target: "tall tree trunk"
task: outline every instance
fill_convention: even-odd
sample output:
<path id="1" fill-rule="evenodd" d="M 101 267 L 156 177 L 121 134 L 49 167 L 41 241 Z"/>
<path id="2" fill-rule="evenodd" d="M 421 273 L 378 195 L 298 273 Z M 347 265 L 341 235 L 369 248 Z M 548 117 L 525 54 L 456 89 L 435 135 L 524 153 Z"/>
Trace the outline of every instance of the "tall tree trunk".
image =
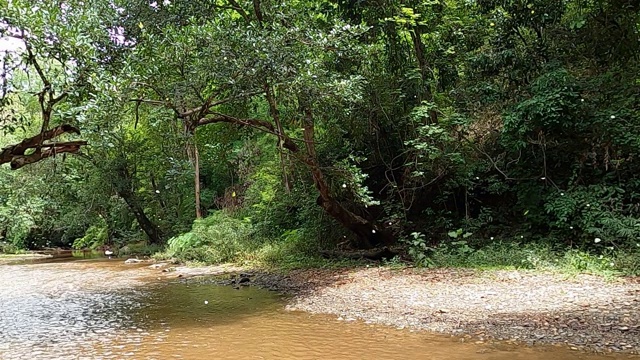
<path id="1" fill-rule="evenodd" d="M 199 155 L 198 148 L 194 138 L 193 150 L 194 168 L 195 173 L 194 174 L 194 186 L 196 214 L 196 219 L 202 219 L 201 204 L 201 199 L 200 178 Z"/>
<path id="2" fill-rule="evenodd" d="M 291 185 L 289 179 L 286 169 L 286 160 L 284 151 L 283 146 L 283 140 L 284 132 L 281 121 L 274 94 L 272 89 L 269 84 L 264 84 L 265 92 L 268 103 L 269 103 L 270 111 L 276 127 L 275 127 L 278 138 L 278 150 L 280 155 L 280 159 L 281 169 L 283 176 L 283 182 L 286 193 L 290 193 L 291 189 Z"/>
<path id="3" fill-rule="evenodd" d="M 195 208 L 196 219 L 202 219 L 201 204 L 200 174 L 199 161 L 199 154 L 196 141 L 196 127 L 193 123 L 189 123 L 185 125 L 188 138 L 186 147 L 188 157 L 194 168 L 194 186 Z"/>

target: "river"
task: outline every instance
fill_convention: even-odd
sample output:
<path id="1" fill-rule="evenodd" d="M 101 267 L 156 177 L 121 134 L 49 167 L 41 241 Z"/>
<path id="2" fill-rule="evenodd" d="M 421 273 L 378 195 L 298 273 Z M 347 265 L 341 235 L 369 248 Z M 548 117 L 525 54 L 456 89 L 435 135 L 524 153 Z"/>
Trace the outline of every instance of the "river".
<path id="1" fill-rule="evenodd" d="M 231 287 L 215 285 L 205 278 L 168 280 L 156 278 L 157 273 L 140 265 L 125 265 L 122 260 L 101 259 L 27 264 L 0 265 L 0 359 L 291 359 L 302 360 L 319 359 L 372 360 L 427 359 L 511 360 L 595 359 L 627 358 L 624 356 L 599 356 L 570 351 L 560 347 L 520 347 L 504 344 L 479 344 L 463 342 L 458 338 L 391 328 L 354 321 L 338 321 L 335 317 L 285 311 L 283 298 L 276 293 L 253 287 L 245 287 L 238 290 Z"/>

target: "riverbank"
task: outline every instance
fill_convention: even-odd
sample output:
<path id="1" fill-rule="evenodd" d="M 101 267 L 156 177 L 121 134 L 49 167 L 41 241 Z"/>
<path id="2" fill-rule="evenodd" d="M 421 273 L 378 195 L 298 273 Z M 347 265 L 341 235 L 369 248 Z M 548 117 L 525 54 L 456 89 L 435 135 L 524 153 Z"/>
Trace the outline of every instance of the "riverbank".
<path id="1" fill-rule="evenodd" d="M 235 268 L 213 267 L 184 269 L 143 260 L 125 262 L 120 259 L 76 259 L 64 261 L 50 261 L 0 266 L 0 333 L 0 358 L 17 360 L 94 358 L 111 359 L 137 358 L 236 359 L 312 360 L 320 358 L 354 360 L 370 357 L 380 360 L 446 360 L 450 359 L 535 360 L 559 359 L 568 360 L 605 360 L 613 357 L 573 352 L 565 348 L 527 347 L 497 343 L 476 344 L 469 341 L 461 343 L 457 337 L 440 336 L 425 332 L 411 332 L 386 326 L 353 321 L 336 321 L 336 315 L 313 315 L 299 311 L 284 311 L 286 301 L 291 299 L 249 284 L 272 283 L 287 284 L 294 290 L 294 281 L 316 284 L 297 277 L 284 278 L 266 274 L 230 273 Z M 188 278 L 212 273 L 224 274 L 219 277 Z M 236 279 L 234 286 L 214 286 L 219 282 L 229 282 Z M 616 354 L 617 359 L 627 355 Z"/>
<path id="2" fill-rule="evenodd" d="M 47 259 L 53 257 L 50 255 L 35 253 L 28 253 L 24 253 L 14 254 L 0 254 L 0 265 L 10 264 L 19 262 L 40 260 Z"/>
<path id="3" fill-rule="evenodd" d="M 251 280 L 252 284 L 289 294 L 287 309 L 334 315 L 341 321 L 359 320 L 391 326 L 461 336 L 461 341 L 486 342 L 500 341 L 527 344 L 563 345 L 571 349 L 602 353 L 617 352 L 640 354 L 640 278 L 620 278 L 611 280 L 589 275 L 566 276 L 554 273 L 513 270 L 416 269 L 412 268 L 396 269 L 381 267 L 360 268 L 294 270 L 284 274 L 254 271 Z M 164 273 L 180 277 L 212 274 L 219 275 L 236 271 L 252 272 L 238 267 L 218 267 L 196 268 L 178 267 Z"/>

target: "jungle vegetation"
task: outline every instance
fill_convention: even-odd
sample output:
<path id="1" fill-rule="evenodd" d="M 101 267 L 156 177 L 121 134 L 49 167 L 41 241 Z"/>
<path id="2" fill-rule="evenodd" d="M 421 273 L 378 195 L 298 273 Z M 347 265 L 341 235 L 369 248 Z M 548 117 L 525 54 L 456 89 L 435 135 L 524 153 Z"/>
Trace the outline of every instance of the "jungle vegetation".
<path id="1" fill-rule="evenodd" d="M 555 254 L 579 268 L 640 273 L 640 9 L 640 3 L 630 0 L 335 0 L 51 1 L 0 0 L 0 134 L 0 247 L 6 251 L 49 247 L 149 249 L 185 260 L 211 262 L 312 260 L 328 249 L 391 247 L 404 259 L 423 266 L 490 264 L 535 267 Z"/>

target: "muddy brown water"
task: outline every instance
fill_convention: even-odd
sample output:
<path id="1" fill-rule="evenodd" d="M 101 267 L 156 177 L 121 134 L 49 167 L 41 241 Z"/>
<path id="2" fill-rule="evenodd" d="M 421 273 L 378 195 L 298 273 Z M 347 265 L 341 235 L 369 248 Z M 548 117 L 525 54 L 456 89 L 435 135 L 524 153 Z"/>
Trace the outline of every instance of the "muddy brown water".
<path id="1" fill-rule="evenodd" d="M 158 272 L 139 265 L 126 265 L 120 260 L 99 260 L 95 259 L 46 263 L 42 261 L 0 266 L 0 359 L 294 359 L 299 360 L 322 359 L 368 360 L 425 359 L 505 360 L 510 359 L 605 359 L 628 358 L 624 355 L 600 356 L 576 352 L 558 347 L 520 347 L 511 345 L 463 343 L 457 338 L 385 327 L 357 322 L 338 321 L 335 317 L 284 311 L 284 300 L 278 294 L 254 287 L 246 287 L 239 290 L 214 284 L 205 278 L 184 280 L 161 280 L 156 278 Z"/>

